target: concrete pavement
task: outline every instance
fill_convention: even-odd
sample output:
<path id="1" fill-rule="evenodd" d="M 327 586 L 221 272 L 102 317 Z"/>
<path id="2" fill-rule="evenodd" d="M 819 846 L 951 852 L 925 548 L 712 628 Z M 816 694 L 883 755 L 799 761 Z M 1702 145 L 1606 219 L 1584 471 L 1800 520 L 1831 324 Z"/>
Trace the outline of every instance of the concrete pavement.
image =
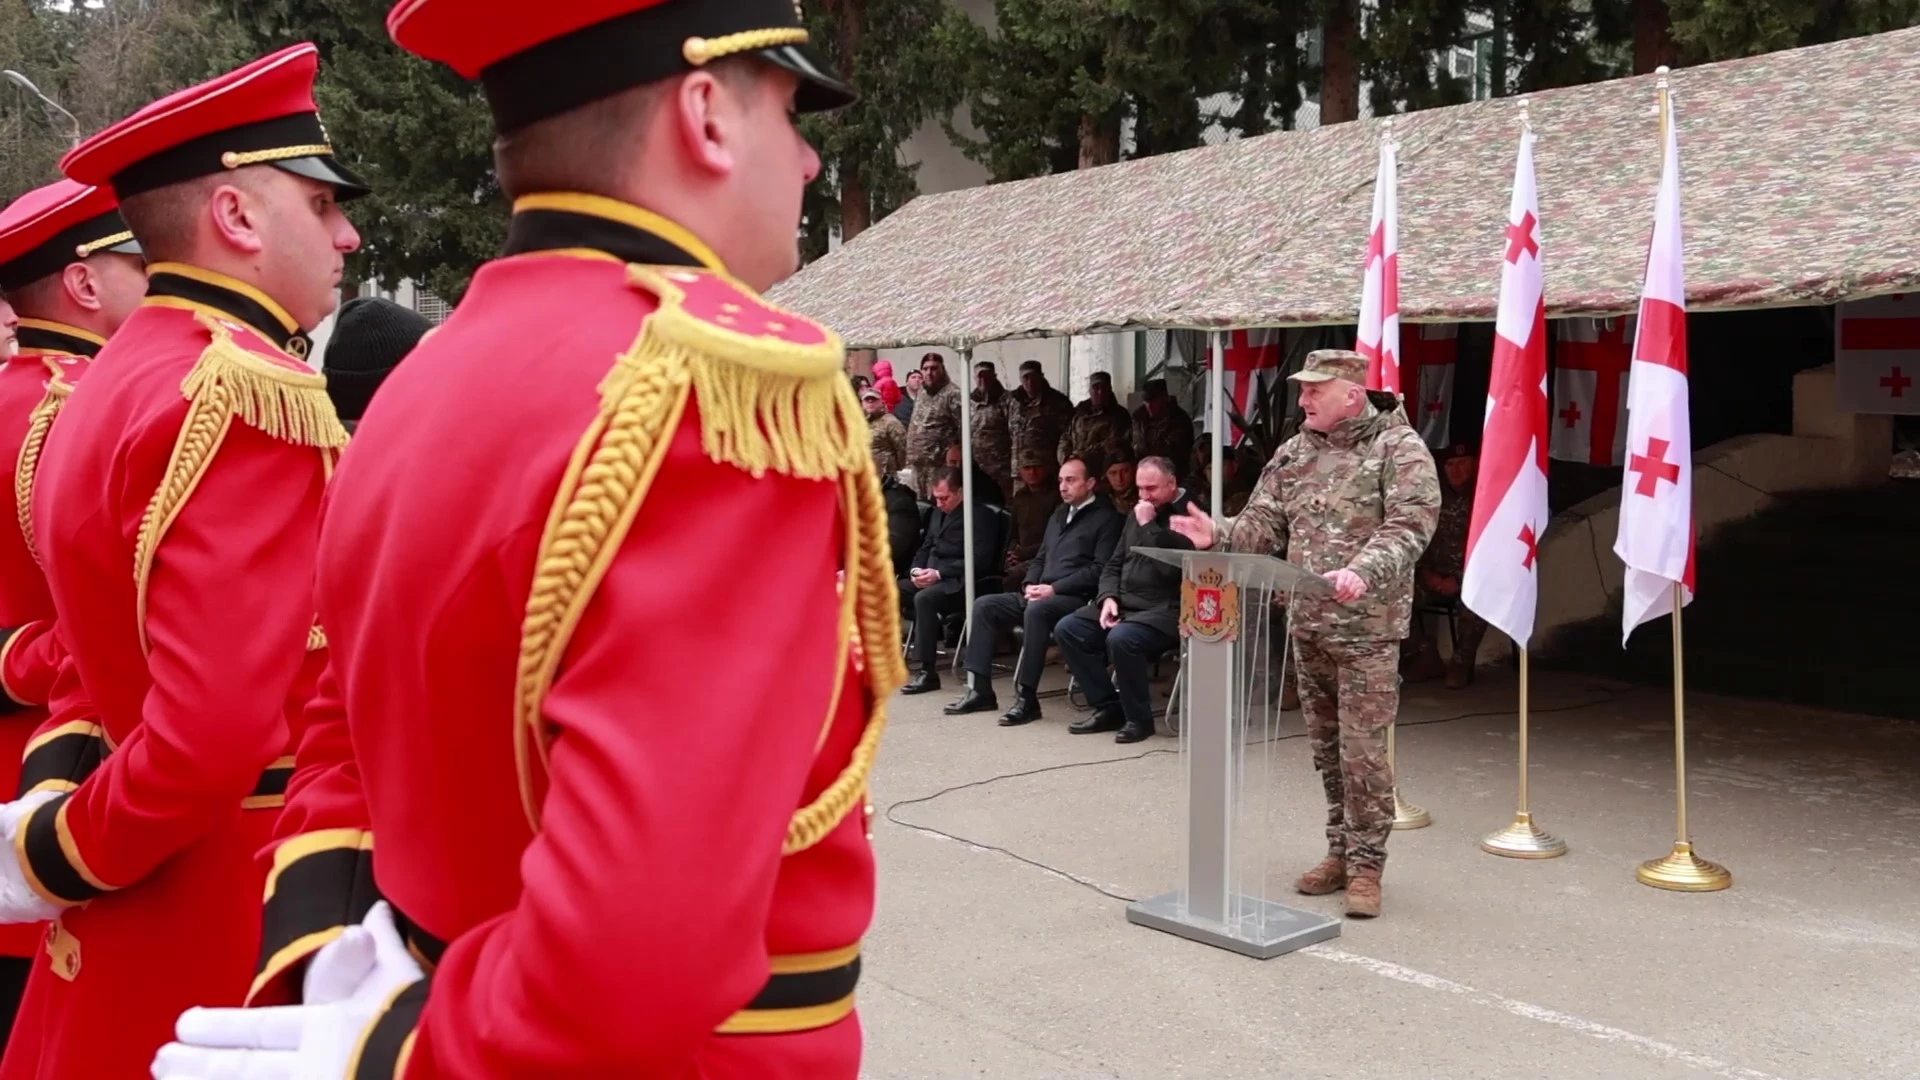
<path id="1" fill-rule="evenodd" d="M 1434 826 L 1393 836 L 1382 920 L 1345 923 L 1339 940 L 1261 963 L 1126 923 L 1121 900 L 1167 890 L 1177 870 L 1178 760 L 1171 737 L 1128 748 L 1063 730 L 1079 714 L 1061 697 L 1045 701 L 1046 719 L 1023 729 L 998 729 L 992 716 L 941 716 L 957 689 L 895 701 L 874 787 L 881 906 L 866 946 L 860 1003 L 869 1038 L 865 1074 L 877 1080 L 949 1078 L 1544 1077 L 1892 1078 L 1920 1076 L 1920 827 L 1920 726 L 1721 698 L 1689 700 L 1691 831 L 1701 854 L 1733 869 L 1735 888 L 1719 894 L 1670 894 L 1637 884 L 1634 865 L 1671 849 L 1673 821 L 1670 693 L 1548 673 L 1534 678 L 1533 807 L 1537 822 L 1570 842 L 1569 856 L 1539 863 L 1483 855 L 1477 838 L 1509 822 L 1514 808 L 1514 683 L 1506 672 L 1484 669 L 1474 689 L 1408 688 L 1399 746 L 1403 795 L 1433 812 Z M 1338 913 L 1340 897 L 1299 898 L 1286 885 L 1322 853 L 1320 793 L 1300 737 L 1259 752 L 1269 774 L 1268 894 L 1291 905 Z M 1283 735 L 1299 732 L 1298 713 L 1279 718 Z"/>

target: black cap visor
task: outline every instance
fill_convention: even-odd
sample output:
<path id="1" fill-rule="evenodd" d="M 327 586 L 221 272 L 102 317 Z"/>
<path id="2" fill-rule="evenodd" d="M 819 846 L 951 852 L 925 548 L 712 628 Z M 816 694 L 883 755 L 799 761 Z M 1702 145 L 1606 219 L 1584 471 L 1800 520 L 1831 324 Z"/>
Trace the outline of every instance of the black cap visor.
<path id="1" fill-rule="evenodd" d="M 370 194 L 372 190 L 368 184 L 345 166 L 332 157 L 312 156 L 285 159 L 271 162 L 274 166 L 290 173 L 333 186 L 337 201 L 346 202 Z"/>
<path id="2" fill-rule="evenodd" d="M 756 54 L 762 59 L 794 74 L 801 80 L 796 96 L 796 110 L 803 114 L 833 111 L 854 104 L 858 99 L 857 92 L 835 74 L 820 55 L 808 45 L 788 44 L 761 50 Z"/>

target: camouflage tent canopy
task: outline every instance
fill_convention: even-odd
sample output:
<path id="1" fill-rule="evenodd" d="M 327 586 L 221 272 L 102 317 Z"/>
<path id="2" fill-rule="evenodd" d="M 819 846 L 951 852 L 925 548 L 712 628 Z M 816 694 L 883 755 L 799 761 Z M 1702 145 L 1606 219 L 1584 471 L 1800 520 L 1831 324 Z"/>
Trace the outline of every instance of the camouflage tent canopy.
<path id="1" fill-rule="evenodd" d="M 773 291 L 776 301 L 834 325 L 852 347 L 881 348 L 1160 327 L 1198 329 L 1354 323 L 1381 121 L 1255 138 L 1091 170 L 922 197 Z M 1920 288 L 1920 113 L 1910 98 L 1920 79 L 1920 28 L 1673 72 L 1682 161 L 1689 302 L 1694 310 L 1809 305 Z M 1637 306 L 1658 171 L 1654 75 L 1532 94 L 1549 314 L 1618 315 Z M 1407 321 L 1487 320 L 1493 317 L 1519 121 L 1519 99 L 1507 98 L 1395 117 L 1400 144 L 1401 312 Z"/>

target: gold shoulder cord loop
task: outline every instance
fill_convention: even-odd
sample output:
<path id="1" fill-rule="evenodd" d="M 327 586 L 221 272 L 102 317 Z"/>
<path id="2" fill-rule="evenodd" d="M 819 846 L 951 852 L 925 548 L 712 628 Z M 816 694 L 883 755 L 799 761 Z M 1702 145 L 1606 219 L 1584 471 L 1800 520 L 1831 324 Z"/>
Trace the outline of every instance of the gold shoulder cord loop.
<path id="1" fill-rule="evenodd" d="M 52 375 L 45 396 L 30 414 L 28 426 L 16 465 L 15 488 L 17 518 L 27 549 L 38 566 L 43 563 L 35 541 L 32 511 L 32 500 L 39 462 L 51 426 L 72 390 L 72 386 L 63 379 L 55 363 L 49 360 L 45 363 Z"/>
<path id="2" fill-rule="evenodd" d="M 867 432 L 850 424 L 859 409 L 835 362 L 822 372 L 812 371 L 816 357 L 778 342 L 728 342 L 680 310 L 678 291 L 655 271 L 630 267 L 630 282 L 659 294 L 661 303 L 601 384 L 601 412 L 576 445 L 544 530 L 527 607 L 516 683 L 514 738 L 523 807 L 530 825 L 538 831 L 540 812 L 534 761 L 544 773 L 551 734 L 540 714 L 573 631 L 635 519 L 691 398 L 699 400 L 703 447 L 711 459 L 759 476 L 767 471 L 838 482 L 848 538 L 835 689 L 820 736 L 823 742 L 834 718 L 852 633 L 859 632 L 871 705 L 864 731 L 845 768 L 819 797 L 793 814 L 782 854 L 806 850 L 830 833 L 862 801 L 884 724 L 883 702 L 907 678 L 898 648 L 898 598 L 891 572 L 884 503 L 867 446 Z"/>
<path id="3" fill-rule="evenodd" d="M 149 648 L 145 624 L 148 585 L 157 547 L 204 475 L 235 419 L 273 438 L 296 445 L 319 448 L 324 469 L 332 454 L 346 444 L 346 433 L 326 393 L 324 375 L 282 367 L 241 347 L 221 323 L 201 313 L 194 317 L 211 335 L 211 342 L 182 383 L 182 392 L 189 404 L 166 469 L 142 519 L 135 545 L 136 607 L 142 650 Z"/>

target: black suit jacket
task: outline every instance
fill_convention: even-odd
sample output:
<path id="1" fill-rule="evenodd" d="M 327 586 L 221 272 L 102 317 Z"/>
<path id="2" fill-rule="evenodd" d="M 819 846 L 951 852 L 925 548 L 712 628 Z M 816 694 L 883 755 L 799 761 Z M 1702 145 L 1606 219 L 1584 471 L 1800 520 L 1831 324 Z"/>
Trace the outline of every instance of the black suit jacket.
<path id="1" fill-rule="evenodd" d="M 1177 636 L 1182 574 L 1180 568 L 1143 555 L 1133 555 L 1133 549 L 1151 547 L 1193 550 L 1192 542 L 1170 528 L 1171 517 L 1195 509 L 1204 514 L 1203 504 L 1183 488 L 1169 504 L 1160 508 L 1150 524 L 1143 526 L 1128 514 L 1119 544 L 1102 573 L 1099 594 L 1091 610 L 1097 619 L 1098 605 L 1109 597 L 1117 598 L 1123 620 L 1148 625 L 1170 636 Z"/>
<path id="2" fill-rule="evenodd" d="M 1057 595 L 1088 599 L 1096 593 L 1102 571 L 1119 543 L 1123 520 L 1108 500 L 1096 496 L 1068 522 L 1069 508 L 1062 504 L 1050 516 L 1039 552 L 1026 574 L 1027 585 L 1052 584 Z"/>
<path id="3" fill-rule="evenodd" d="M 913 560 L 912 567 L 939 571 L 942 581 L 963 583 L 965 579 L 964 506 L 957 506 L 949 515 L 936 507 L 932 512 L 923 541 Z M 975 503 L 973 538 L 977 577 L 981 581 L 996 578 L 1005 571 L 992 565 L 999 531 L 998 516 L 991 508 Z"/>

